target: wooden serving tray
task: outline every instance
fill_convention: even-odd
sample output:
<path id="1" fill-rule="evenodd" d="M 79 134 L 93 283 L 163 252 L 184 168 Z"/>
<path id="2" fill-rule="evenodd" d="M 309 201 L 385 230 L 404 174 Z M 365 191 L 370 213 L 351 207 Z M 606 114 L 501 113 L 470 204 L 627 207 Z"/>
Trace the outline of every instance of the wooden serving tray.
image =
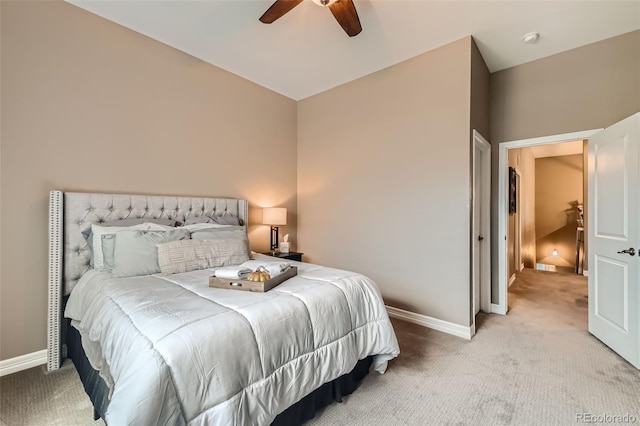
<path id="1" fill-rule="evenodd" d="M 212 275 L 209 279 L 209 287 L 240 290 L 256 292 L 265 292 L 270 290 L 290 278 L 297 275 L 297 267 L 293 267 L 290 267 L 285 271 L 279 275 L 267 281 L 262 282 L 252 281 L 241 279 L 236 279 L 218 278 Z"/>

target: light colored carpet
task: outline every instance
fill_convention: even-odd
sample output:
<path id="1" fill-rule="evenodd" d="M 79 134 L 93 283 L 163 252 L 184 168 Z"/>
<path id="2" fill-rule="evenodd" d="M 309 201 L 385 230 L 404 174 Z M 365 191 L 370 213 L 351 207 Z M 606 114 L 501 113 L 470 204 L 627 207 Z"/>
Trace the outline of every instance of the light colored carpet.
<path id="1" fill-rule="evenodd" d="M 0 378 L 0 426 L 3 421 L 6 426 L 57 425 L 65 426 L 84 425 L 104 425 L 103 421 L 93 422 L 93 409 L 90 401 L 83 388 L 74 366 L 70 360 L 66 360 L 61 369 L 50 373 L 46 372 L 46 364 L 6 376 Z"/>
<path id="2" fill-rule="evenodd" d="M 619 357 L 587 332 L 587 281 L 578 275 L 526 270 L 519 274 L 510 291 L 510 313 L 506 316 L 479 314 L 477 336 L 468 341 L 410 324 L 394 322 L 401 349 L 400 357 L 391 363 L 386 375 L 369 374 L 359 390 L 343 403 L 330 406 L 311 425 L 543 425 L 576 424 L 576 413 L 599 415 L 632 414 L 640 423 L 640 372 Z"/>
<path id="3" fill-rule="evenodd" d="M 597 415 L 633 415 L 640 424 L 640 372 L 619 357 L 587 332 L 586 279 L 577 275 L 524 270 L 510 288 L 510 313 L 506 316 L 479 314 L 477 335 L 469 341 L 401 321 L 393 321 L 401 349 L 401 355 L 391 363 L 386 374 L 369 373 L 359 389 L 342 403 L 330 405 L 307 425 L 545 425 L 576 424 L 577 413 Z M 43 366 L 0 378 L 0 420 L 9 425 L 93 425 L 92 409 L 72 365 L 67 364 L 60 371 L 45 375 Z"/>

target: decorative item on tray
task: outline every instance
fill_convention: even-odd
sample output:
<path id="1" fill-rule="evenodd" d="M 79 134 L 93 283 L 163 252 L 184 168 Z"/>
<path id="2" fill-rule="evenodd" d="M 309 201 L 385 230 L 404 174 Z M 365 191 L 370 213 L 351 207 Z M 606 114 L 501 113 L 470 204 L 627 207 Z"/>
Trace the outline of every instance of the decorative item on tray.
<path id="1" fill-rule="evenodd" d="M 268 271 L 264 266 L 259 266 L 256 271 L 252 272 L 248 275 L 248 280 L 251 281 L 258 282 L 262 282 L 267 281 L 271 279 L 271 276 Z"/>
<path id="2" fill-rule="evenodd" d="M 297 275 L 297 268 L 285 262 L 264 262 L 252 260 L 237 266 L 230 266 L 217 269 L 209 279 L 209 287 L 233 289 L 257 292 L 265 292 L 275 287 L 293 276 Z"/>

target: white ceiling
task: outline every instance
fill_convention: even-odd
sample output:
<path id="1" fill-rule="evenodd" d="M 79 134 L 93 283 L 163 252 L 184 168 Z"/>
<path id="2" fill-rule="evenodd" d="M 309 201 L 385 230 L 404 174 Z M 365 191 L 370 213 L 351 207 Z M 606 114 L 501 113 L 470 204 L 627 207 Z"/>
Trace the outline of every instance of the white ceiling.
<path id="1" fill-rule="evenodd" d="M 518 1 L 498 1 L 356 0 L 355 4 L 363 27 L 363 32 L 351 39 L 345 34 L 328 10 L 307 0 L 271 25 L 263 24 L 257 20 L 271 4 L 273 0 L 66 0 L 71 3 L 298 101 L 470 35 L 474 37 L 491 72 L 496 71 L 635 30 L 640 28 L 640 1 Z M 540 31 L 540 39 L 535 45 L 527 45 L 522 42 L 523 35 L 532 31 Z"/>

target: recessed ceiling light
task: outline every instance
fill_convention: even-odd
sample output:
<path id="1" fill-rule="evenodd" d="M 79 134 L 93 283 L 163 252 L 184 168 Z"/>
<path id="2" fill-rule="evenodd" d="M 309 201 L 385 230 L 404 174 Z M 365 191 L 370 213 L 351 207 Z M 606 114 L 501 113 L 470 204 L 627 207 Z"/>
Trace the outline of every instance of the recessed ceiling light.
<path id="1" fill-rule="evenodd" d="M 537 42 L 538 39 L 540 34 L 537 32 L 531 32 L 525 35 L 524 35 L 522 39 L 524 43 L 528 44 L 532 44 Z"/>

